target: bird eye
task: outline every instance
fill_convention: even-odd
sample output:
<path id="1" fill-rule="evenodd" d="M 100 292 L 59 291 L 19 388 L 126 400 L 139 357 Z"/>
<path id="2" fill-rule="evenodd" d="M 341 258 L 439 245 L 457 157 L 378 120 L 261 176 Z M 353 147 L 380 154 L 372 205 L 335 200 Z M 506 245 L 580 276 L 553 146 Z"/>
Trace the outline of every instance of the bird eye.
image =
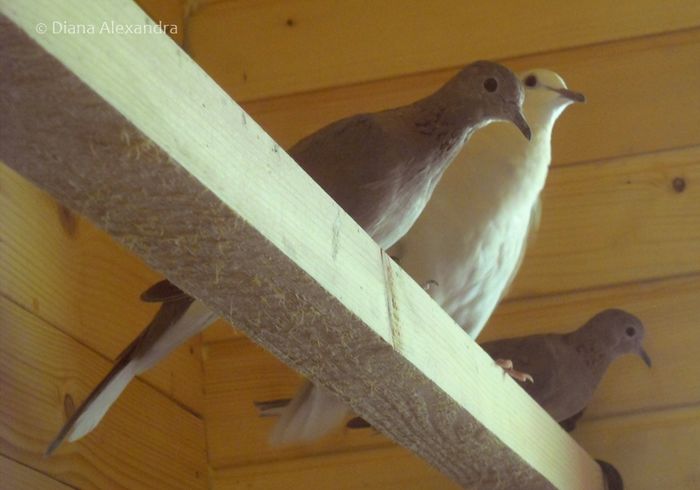
<path id="1" fill-rule="evenodd" d="M 634 328 L 632 327 L 628 327 L 626 330 L 626 333 L 629 337 L 633 337 L 634 336 L 636 332 Z"/>
<path id="2" fill-rule="evenodd" d="M 498 87 L 498 83 L 496 79 L 494 78 L 489 78 L 484 81 L 484 88 L 489 92 L 494 92 L 496 91 Z"/>
<path id="3" fill-rule="evenodd" d="M 535 87 L 537 84 L 537 79 L 535 75 L 530 75 L 525 78 L 524 83 L 527 87 Z"/>

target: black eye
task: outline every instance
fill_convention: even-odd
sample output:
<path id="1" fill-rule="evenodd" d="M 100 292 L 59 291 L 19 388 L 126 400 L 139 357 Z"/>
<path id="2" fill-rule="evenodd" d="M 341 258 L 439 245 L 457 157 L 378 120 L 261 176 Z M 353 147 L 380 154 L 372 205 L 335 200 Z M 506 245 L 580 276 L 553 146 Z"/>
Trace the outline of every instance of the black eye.
<path id="1" fill-rule="evenodd" d="M 632 327 L 628 327 L 626 330 L 626 333 L 629 337 L 633 337 L 634 336 L 636 332 L 634 328 Z"/>
<path id="2" fill-rule="evenodd" d="M 489 78 L 484 81 L 484 88 L 489 92 L 494 92 L 496 91 L 498 87 L 498 83 L 496 79 L 494 78 Z"/>
<path id="3" fill-rule="evenodd" d="M 525 78 L 524 83 L 527 87 L 535 87 L 537 84 L 537 79 L 535 75 L 530 75 Z"/>

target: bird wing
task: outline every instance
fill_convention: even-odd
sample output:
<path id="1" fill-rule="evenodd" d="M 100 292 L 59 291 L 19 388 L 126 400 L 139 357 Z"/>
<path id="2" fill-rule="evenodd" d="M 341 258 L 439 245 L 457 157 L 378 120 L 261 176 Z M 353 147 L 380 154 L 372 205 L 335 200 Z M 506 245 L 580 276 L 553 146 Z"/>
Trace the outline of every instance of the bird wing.
<path id="1" fill-rule="evenodd" d="M 164 279 L 151 286 L 141 294 L 140 299 L 145 302 L 166 302 L 180 300 L 190 296 L 168 280 Z"/>
<path id="2" fill-rule="evenodd" d="M 522 264 L 527 248 L 534 242 L 541 220 L 542 208 L 541 197 L 539 195 L 532 208 L 525 242 L 521 248 L 519 256 L 516 265 L 512 270 L 510 276 L 505 284 L 499 300 L 504 298 L 508 292 Z"/>

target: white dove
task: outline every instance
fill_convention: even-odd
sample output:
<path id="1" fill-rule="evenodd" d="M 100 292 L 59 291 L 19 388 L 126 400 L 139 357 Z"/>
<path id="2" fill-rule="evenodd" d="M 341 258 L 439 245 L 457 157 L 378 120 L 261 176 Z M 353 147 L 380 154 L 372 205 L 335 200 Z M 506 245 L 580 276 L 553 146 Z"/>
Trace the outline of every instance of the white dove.
<path id="1" fill-rule="evenodd" d="M 507 125 L 495 124 L 478 133 L 456 159 L 457 164 L 448 169 L 422 214 L 411 229 L 389 252 L 414 279 L 425 287 L 438 304 L 474 339 L 478 336 L 517 273 L 527 245 L 529 232 L 539 221 L 540 195 L 545 183 L 551 159 L 551 137 L 555 121 L 571 103 L 586 101 L 582 94 L 569 90 L 561 77 L 552 71 L 538 69 L 525 72 L 521 77 L 526 88 L 526 97 L 523 108 L 532 130 L 532 139 L 529 143 Z"/>

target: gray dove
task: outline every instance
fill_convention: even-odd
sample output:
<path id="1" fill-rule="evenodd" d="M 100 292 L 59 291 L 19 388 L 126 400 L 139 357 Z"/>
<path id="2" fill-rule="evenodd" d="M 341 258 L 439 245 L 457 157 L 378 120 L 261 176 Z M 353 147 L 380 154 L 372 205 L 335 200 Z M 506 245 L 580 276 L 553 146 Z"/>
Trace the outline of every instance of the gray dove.
<path id="1" fill-rule="evenodd" d="M 388 248 L 407 232 L 423 209 L 444 172 L 474 131 L 494 121 L 512 121 L 526 138 L 530 139 L 530 129 L 521 112 L 524 95 L 521 83 L 509 69 L 491 62 L 479 61 L 464 68 L 436 92 L 412 104 L 380 112 L 355 115 L 332 123 L 300 141 L 289 150 L 290 156 L 383 248 Z M 93 429 L 132 379 L 154 365 L 179 345 L 214 322 L 218 315 L 168 281 L 162 281 L 144 293 L 143 300 L 163 303 L 153 320 L 119 357 L 115 366 L 68 420 L 46 451 L 48 456 L 65 440 L 76 441 Z M 298 409 L 287 418 L 284 433 L 294 434 L 318 413 L 332 413 L 328 411 L 308 410 L 309 405 L 302 402 L 292 405 Z M 335 397 L 309 384 L 304 391 L 317 404 L 339 404 Z M 320 428 L 342 421 L 334 419 L 319 421 Z"/>
<path id="2" fill-rule="evenodd" d="M 479 345 L 494 359 L 508 359 L 528 374 L 514 371 L 514 378 L 520 382 L 521 387 L 557 421 L 564 423 L 567 430 L 573 429 L 572 425 L 588 404 L 609 366 L 617 358 L 626 354 L 637 354 L 651 368 L 651 359 L 642 347 L 645 331 L 643 324 L 636 316 L 619 309 L 609 309 L 596 314 L 577 330 L 564 334 L 541 334 L 490 341 Z M 279 406 L 285 405 L 285 400 L 257 403 L 264 415 L 274 415 Z M 359 428 L 369 426 L 364 420 L 358 417 L 348 422 L 349 428 Z"/>
<path id="3" fill-rule="evenodd" d="M 575 416 L 586 407 L 611 363 L 622 354 L 637 354 L 651 368 L 651 359 L 642 347 L 645 331 L 643 324 L 636 316 L 619 309 L 609 309 L 596 314 L 577 330 L 566 334 L 542 334 L 491 341 L 480 345 L 493 359 L 507 359 L 532 378 L 514 376 L 525 390 L 556 420 L 560 422 Z"/>

